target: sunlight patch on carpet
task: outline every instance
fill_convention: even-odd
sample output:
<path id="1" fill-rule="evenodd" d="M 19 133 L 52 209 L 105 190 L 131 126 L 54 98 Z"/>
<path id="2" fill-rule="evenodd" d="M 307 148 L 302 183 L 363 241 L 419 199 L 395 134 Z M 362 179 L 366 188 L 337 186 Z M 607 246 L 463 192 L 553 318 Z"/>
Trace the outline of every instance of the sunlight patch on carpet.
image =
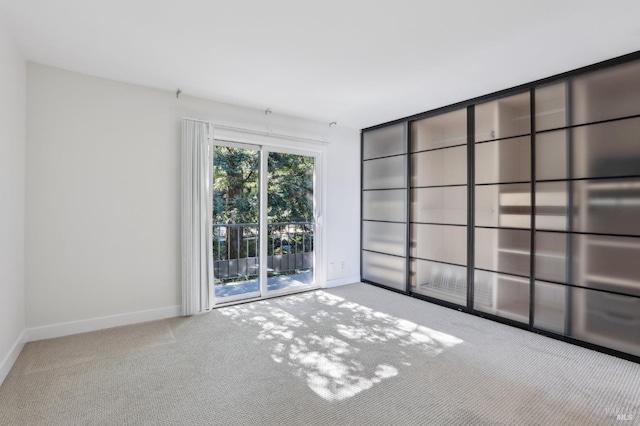
<path id="1" fill-rule="evenodd" d="M 375 385 L 400 374 L 400 370 L 408 368 L 426 356 L 436 356 L 464 341 L 458 338 L 369 308 L 322 291 L 218 309 L 222 314 L 240 323 L 257 327 L 256 341 L 270 344 L 271 358 L 275 363 L 289 365 L 296 375 L 304 379 L 313 392 L 328 401 L 344 400 L 371 388 Z"/>

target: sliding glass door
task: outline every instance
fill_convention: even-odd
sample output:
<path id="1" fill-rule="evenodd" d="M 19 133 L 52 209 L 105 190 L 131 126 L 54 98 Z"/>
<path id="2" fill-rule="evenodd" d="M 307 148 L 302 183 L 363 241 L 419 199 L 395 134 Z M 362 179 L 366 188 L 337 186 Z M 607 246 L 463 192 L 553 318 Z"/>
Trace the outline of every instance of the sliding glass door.
<path id="1" fill-rule="evenodd" d="M 461 310 L 615 354 L 637 362 L 640 358 L 640 220 L 640 67 L 640 56 L 635 54 L 539 81 L 367 129 L 362 130 L 362 159 L 361 272 L 363 281 L 416 296 Z"/>
<path id="2" fill-rule="evenodd" d="M 213 168 L 213 221 L 212 230 L 215 297 L 216 301 L 224 300 L 229 301 L 260 296 L 259 270 L 260 260 L 259 228 L 260 202 L 259 190 L 260 168 L 260 147 L 233 145 L 224 146 L 214 145 Z"/>
<path id="3" fill-rule="evenodd" d="M 267 158 L 267 291 L 272 293 L 308 287 L 314 283 L 314 236 L 315 232 L 314 191 L 315 158 L 310 156 L 279 152 L 269 152 Z"/>
<path id="4" fill-rule="evenodd" d="M 317 238 L 315 234 L 319 203 L 316 196 L 318 192 L 316 174 L 317 154 L 296 151 L 272 150 L 260 146 L 215 142 L 213 159 L 213 221 L 212 225 L 215 305 L 282 294 L 313 288 L 317 282 L 315 274 Z"/>

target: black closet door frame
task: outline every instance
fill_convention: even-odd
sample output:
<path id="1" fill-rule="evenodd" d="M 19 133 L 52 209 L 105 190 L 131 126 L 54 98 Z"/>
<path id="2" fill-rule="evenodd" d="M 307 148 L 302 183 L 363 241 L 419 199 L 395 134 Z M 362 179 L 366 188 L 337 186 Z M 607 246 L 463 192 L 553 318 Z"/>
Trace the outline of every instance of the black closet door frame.
<path id="1" fill-rule="evenodd" d="M 410 259 L 409 255 L 410 243 L 409 239 L 410 233 L 409 219 L 410 213 L 409 203 L 410 187 L 410 150 L 410 124 L 401 120 L 389 125 L 375 126 L 375 128 L 367 129 L 363 129 L 360 133 L 360 180 L 361 184 L 360 197 L 360 270 L 361 282 L 373 285 L 391 291 L 405 295 L 410 295 L 410 276 L 409 265 Z M 405 245 L 405 278 L 404 289 L 398 289 L 363 278 L 364 264 L 363 266 L 364 236 L 363 228 L 364 216 L 364 210 L 363 206 L 364 196 L 364 154 L 365 132 L 371 131 L 399 124 L 404 124 L 404 135 L 403 140 L 405 153 L 396 156 L 404 155 L 405 159 L 406 178 L 405 205 L 405 222 L 406 226 Z M 385 158 L 389 157 L 380 157 L 374 159 Z"/>
<path id="2" fill-rule="evenodd" d="M 536 195 L 536 119 L 535 102 L 536 88 L 562 82 L 566 84 L 566 108 L 567 120 L 565 126 L 558 129 L 566 129 L 568 133 L 567 149 L 572 150 L 572 133 L 575 126 L 571 119 L 573 107 L 571 94 L 574 78 L 596 71 L 603 70 L 635 61 L 640 61 L 640 50 L 632 53 L 538 80 L 421 113 L 362 129 L 360 142 L 361 152 L 361 192 L 360 229 L 361 233 L 360 264 L 361 277 L 363 270 L 362 251 L 363 233 L 362 185 L 363 179 L 364 133 L 402 123 L 405 127 L 406 185 L 406 240 L 405 287 L 403 291 L 363 279 L 364 282 L 416 298 L 485 318 L 559 340 L 635 362 L 640 364 L 640 357 L 624 352 L 539 328 L 534 325 L 535 313 L 535 248 L 536 227 L 535 223 Z M 531 170 L 530 183 L 531 187 L 530 238 L 530 279 L 529 323 L 522 323 L 506 318 L 473 309 L 474 297 L 475 244 L 475 106 L 481 103 L 529 91 L 530 101 L 531 124 L 530 135 Z M 461 109 L 467 108 L 467 278 L 467 307 L 420 294 L 411 292 L 411 258 L 410 254 L 411 236 L 410 216 L 412 163 L 411 158 L 411 124 L 416 121 Z M 566 300 L 567 307 L 566 326 L 571 330 L 571 297 Z M 581 124 L 580 126 L 621 120 L 640 116 L 639 115 Z M 564 283 L 570 296 L 572 288 L 586 288 L 570 283 Z M 571 200 L 568 204 L 569 211 L 573 208 Z M 567 248 L 567 255 L 571 254 L 572 248 Z M 569 212 L 568 220 L 572 220 L 573 215 Z M 569 271 L 574 267 L 569 260 Z M 569 233 L 580 234 L 581 232 L 566 231 Z M 574 166 L 567 164 L 569 171 Z M 566 181 L 580 180 L 570 178 Z M 604 291 L 596 288 L 592 291 Z M 567 161 L 571 162 L 571 155 Z"/>

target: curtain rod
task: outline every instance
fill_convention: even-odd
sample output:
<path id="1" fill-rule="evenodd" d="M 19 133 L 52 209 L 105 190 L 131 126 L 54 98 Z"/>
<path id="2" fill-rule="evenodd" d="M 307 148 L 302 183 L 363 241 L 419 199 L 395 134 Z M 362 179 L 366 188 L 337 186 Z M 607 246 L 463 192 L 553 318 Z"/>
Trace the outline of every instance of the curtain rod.
<path id="1" fill-rule="evenodd" d="M 296 141 L 327 145 L 331 142 L 315 139 L 295 136 L 267 131 L 246 128 L 226 125 L 218 124 L 204 120 L 187 117 L 182 118 L 191 121 L 203 123 L 211 125 L 214 127 L 214 139 L 215 137 L 215 129 L 235 131 L 257 135 L 274 137 Z"/>

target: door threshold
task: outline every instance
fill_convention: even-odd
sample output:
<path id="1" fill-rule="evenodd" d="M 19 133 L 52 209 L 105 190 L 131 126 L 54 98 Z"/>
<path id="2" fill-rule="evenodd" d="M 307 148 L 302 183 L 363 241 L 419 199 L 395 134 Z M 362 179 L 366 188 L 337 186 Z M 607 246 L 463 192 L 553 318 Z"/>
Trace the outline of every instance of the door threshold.
<path id="1" fill-rule="evenodd" d="M 310 292 L 322 289 L 320 286 L 313 286 L 307 288 L 275 293 L 264 296 L 231 301 L 214 305 L 211 309 L 212 310 L 219 308 L 261 301 L 298 294 Z"/>

